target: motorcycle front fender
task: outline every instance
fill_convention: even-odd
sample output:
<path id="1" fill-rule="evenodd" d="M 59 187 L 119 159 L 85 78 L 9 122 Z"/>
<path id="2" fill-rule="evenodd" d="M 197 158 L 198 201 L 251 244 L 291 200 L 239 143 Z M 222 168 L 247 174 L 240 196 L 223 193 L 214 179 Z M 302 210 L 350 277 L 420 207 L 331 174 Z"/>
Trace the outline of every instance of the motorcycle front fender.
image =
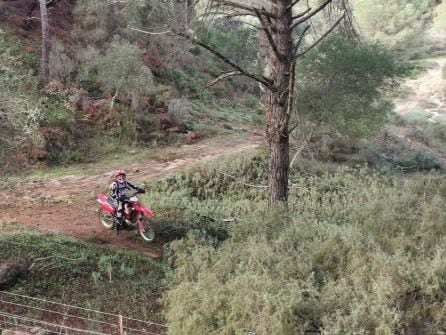
<path id="1" fill-rule="evenodd" d="M 144 215 L 148 217 L 152 217 L 153 216 L 153 212 L 149 209 L 141 206 L 135 206 L 134 209 L 139 212 L 143 213 Z"/>
<path id="2" fill-rule="evenodd" d="M 106 212 L 113 214 L 114 214 L 116 210 L 114 210 L 116 209 L 107 204 L 100 204 L 101 209 Z"/>
<path id="3" fill-rule="evenodd" d="M 114 214 L 116 210 L 109 202 L 102 198 L 97 197 L 99 198 L 97 200 L 102 210 L 106 212 Z"/>

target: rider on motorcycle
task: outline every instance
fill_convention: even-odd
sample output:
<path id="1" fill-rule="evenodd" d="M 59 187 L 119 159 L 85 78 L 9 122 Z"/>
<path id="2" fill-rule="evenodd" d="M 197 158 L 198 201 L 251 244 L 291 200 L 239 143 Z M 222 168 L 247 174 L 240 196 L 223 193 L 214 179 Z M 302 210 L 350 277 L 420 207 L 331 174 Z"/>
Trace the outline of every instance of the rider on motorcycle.
<path id="1" fill-rule="evenodd" d="M 117 201 L 118 206 L 117 207 L 117 223 L 115 226 L 115 230 L 119 230 L 119 227 L 123 225 L 123 212 L 127 202 L 129 200 L 126 193 L 128 191 L 136 191 L 140 193 L 145 193 L 145 190 L 139 187 L 135 186 L 130 183 L 126 181 L 126 172 L 123 170 L 118 170 L 115 174 L 116 179 L 110 186 L 110 197 Z"/>

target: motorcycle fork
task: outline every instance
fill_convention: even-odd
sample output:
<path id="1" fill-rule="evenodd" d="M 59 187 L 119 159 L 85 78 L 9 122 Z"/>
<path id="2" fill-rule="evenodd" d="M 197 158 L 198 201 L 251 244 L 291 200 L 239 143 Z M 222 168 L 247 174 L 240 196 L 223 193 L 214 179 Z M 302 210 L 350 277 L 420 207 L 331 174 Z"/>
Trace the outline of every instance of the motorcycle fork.
<path id="1" fill-rule="evenodd" d="M 140 213 L 137 218 L 137 225 L 138 231 L 143 231 L 142 219 L 142 215 Z"/>

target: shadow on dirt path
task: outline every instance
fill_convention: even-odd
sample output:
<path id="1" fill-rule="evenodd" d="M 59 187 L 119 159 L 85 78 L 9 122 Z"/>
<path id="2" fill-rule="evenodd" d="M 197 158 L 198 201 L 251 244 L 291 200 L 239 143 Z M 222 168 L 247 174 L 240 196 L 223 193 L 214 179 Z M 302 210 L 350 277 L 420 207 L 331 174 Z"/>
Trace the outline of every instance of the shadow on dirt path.
<path id="1" fill-rule="evenodd" d="M 55 233 L 87 239 L 95 243 L 114 248 L 122 248 L 134 250 L 153 258 L 162 258 L 162 245 L 152 244 L 145 244 L 140 238 L 136 237 L 136 231 L 123 231 L 117 236 L 111 231 L 106 230 L 100 223 L 98 219 L 98 207 L 96 201 L 96 194 L 104 191 L 113 180 L 114 171 L 118 166 L 92 174 L 84 175 L 69 175 L 58 177 L 43 176 L 36 179 L 21 182 L 11 186 L 11 190 L 4 192 L 5 196 L 0 201 L 0 223 L 16 222 L 45 233 Z M 188 146 L 188 152 L 184 157 L 164 162 L 153 160 L 139 161 L 126 166 L 131 181 L 137 183 L 148 179 L 161 177 L 193 164 L 210 160 L 241 150 L 258 146 L 264 141 L 260 132 L 256 132 L 248 139 L 229 140 L 223 143 L 215 144 L 197 144 Z"/>

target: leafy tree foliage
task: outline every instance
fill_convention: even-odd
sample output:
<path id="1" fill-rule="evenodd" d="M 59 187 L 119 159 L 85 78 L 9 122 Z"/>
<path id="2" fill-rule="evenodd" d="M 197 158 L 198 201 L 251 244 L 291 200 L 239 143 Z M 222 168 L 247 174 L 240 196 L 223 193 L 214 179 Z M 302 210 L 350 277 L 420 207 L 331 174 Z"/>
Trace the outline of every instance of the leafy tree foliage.
<path id="1" fill-rule="evenodd" d="M 139 94 L 138 95 L 152 92 L 153 86 L 153 77 L 149 68 L 145 66 L 142 60 L 142 52 L 137 45 L 132 44 L 127 41 L 119 39 L 114 39 L 110 48 L 104 56 L 99 59 L 98 64 L 98 78 L 103 82 L 106 89 L 116 92 L 121 95 Z"/>
<path id="2" fill-rule="evenodd" d="M 315 49 L 309 52 L 298 65 L 298 101 L 297 116 L 302 132 L 310 123 L 314 127 L 351 136 L 361 136 L 369 134 L 387 122 L 393 106 L 390 101 L 386 99 L 384 92 L 394 83 L 392 79 L 404 74 L 405 68 L 390 54 L 377 45 L 358 45 L 337 36 L 324 41 Z"/>
<path id="3" fill-rule="evenodd" d="M 114 36 L 123 34 L 123 30 L 126 26 L 125 13 L 125 8 L 123 4 L 117 3 L 111 3 L 107 1 L 83 0 L 77 2 L 75 9 L 76 25 L 73 35 L 75 41 L 84 46 L 92 45 L 101 50 L 105 44 L 111 42 Z"/>

